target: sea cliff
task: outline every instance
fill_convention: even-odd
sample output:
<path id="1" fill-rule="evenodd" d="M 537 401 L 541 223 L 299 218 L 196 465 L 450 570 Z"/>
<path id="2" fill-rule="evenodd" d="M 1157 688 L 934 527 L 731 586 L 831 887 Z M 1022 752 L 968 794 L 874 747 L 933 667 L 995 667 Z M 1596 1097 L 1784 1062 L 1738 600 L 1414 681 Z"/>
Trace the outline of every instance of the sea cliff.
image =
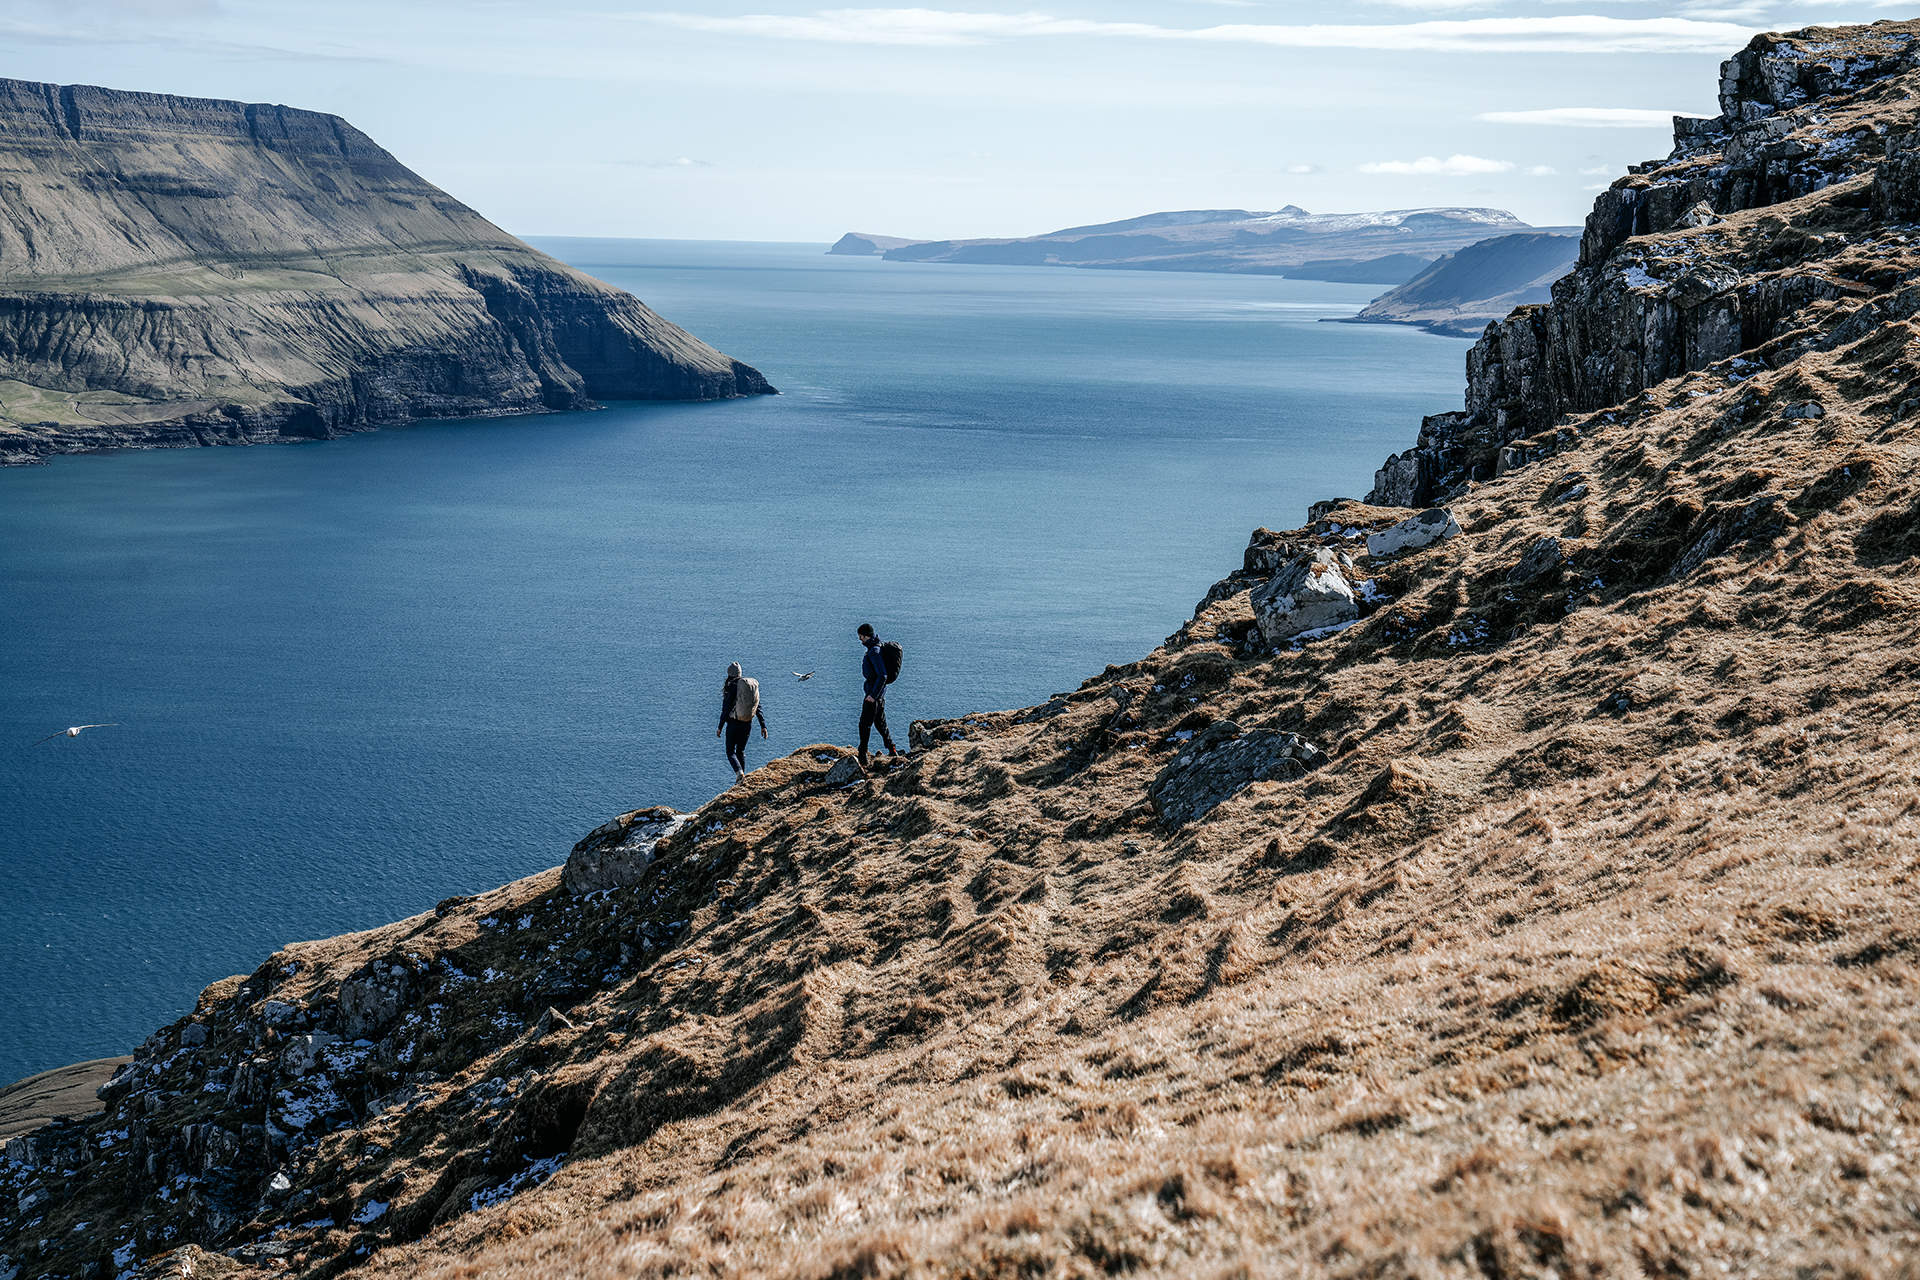
<path id="1" fill-rule="evenodd" d="M 99 1092 L 103 1109 L 13 1140 L 0 1214 L 0 1275 L 732 1276 L 1900 1276 L 1920 1252 L 1920 1021 L 1914 1016 L 1920 855 L 1920 438 L 1915 156 L 1897 137 L 1842 179 L 1695 226 L 1630 234 L 1608 251 L 1650 265 L 1705 231 L 1740 300 L 1806 297 L 1754 346 L 1651 381 L 1643 357 L 1622 401 L 1581 409 L 1518 386 L 1513 404 L 1568 414 L 1430 510 L 1329 500 L 1294 530 L 1261 529 L 1164 644 L 1032 706 L 914 724 L 912 756 L 862 771 L 846 748 L 818 744 L 771 763 L 692 814 L 633 807 L 583 835 L 562 867 L 367 933 L 291 946 L 207 990 Z M 1757 41 L 1759 81 L 1828 86 L 1784 112 L 1905 125 L 1920 70 L 1882 57 L 1920 37 L 1920 24 L 1884 24 Z M 1574 282 L 1549 332 L 1613 331 L 1617 305 L 1655 316 L 1674 279 L 1639 304 Z M 1831 254 L 1745 257 L 1762 227 L 1792 246 L 1841 217 Z"/>
<path id="2" fill-rule="evenodd" d="M 418 418 L 484 416 L 582 408 L 607 399 L 711 399 L 772 392 L 762 375 L 658 316 L 637 300 L 527 246 L 417 175 L 340 117 L 284 107 L 0 79 L 0 462 L 24 462 L 85 448 L 241 443 L 320 438 Z"/>

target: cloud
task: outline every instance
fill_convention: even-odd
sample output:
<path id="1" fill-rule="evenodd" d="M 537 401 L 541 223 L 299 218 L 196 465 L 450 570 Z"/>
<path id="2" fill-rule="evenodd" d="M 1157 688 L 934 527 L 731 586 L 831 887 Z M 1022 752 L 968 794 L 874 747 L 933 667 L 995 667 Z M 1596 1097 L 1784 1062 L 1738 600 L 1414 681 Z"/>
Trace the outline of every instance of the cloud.
<path id="1" fill-rule="evenodd" d="M 0 39 L 26 44 L 61 46 L 136 46 L 147 49 L 163 49 L 241 59 L 366 63 L 386 63 L 385 57 L 249 44 L 186 36 L 172 36 L 116 24 L 93 28 L 43 25 L 0 17 Z"/>
<path id="2" fill-rule="evenodd" d="M 1087 36 L 1250 44 L 1292 48 L 1348 48 L 1380 51 L 1572 53 L 1731 53 L 1752 35 L 1748 27 L 1682 18 L 1619 19 L 1593 15 L 1447 20 L 1378 25 L 1295 25 L 1231 24 L 1189 29 L 1138 23 L 1059 18 L 1039 13 L 974 13 L 915 8 L 819 10 L 805 15 L 752 14 L 730 17 L 668 12 L 606 15 L 651 21 L 690 30 L 738 36 L 834 43 L 905 45 L 973 45 L 1002 40 L 1048 36 Z"/>
<path id="3" fill-rule="evenodd" d="M 1531 176 L 1548 176 L 1557 175 L 1558 170 L 1552 166 L 1534 165 L 1526 168 L 1524 172 Z"/>
<path id="4" fill-rule="evenodd" d="M 1485 112 L 1473 117 L 1477 121 L 1499 123 L 1593 128 L 1671 128 L 1673 117 L 1690 113 L 1642 109 L 1562 107 L 1542 110 Z"/>
<path id="5" fill-rule="evenodd" d="M 1516 167 L 1512 162 L 1486 159 L 1462 154 L 1456 154 L 1444 160 L 1429 156 L 1412 161 L 1389 161 L 1365 163 L 1359 166 L 1360 172 L 1369 174 L 1461 176 L 1512 171 Z"/>
<path id="6" fill-rule="evenodd" d="M 1285 173 L 1295 175 L 1303 175 L 1316 173 L 1321 171 L 1321 167 L 1313 164 L 1297 164 L 1286 167 Z"/>

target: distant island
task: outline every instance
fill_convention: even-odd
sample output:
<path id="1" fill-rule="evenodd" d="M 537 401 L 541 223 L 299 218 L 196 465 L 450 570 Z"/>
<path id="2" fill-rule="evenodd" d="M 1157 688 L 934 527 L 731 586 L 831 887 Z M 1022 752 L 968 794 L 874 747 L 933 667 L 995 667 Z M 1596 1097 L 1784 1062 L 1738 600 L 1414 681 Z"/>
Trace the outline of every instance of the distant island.
<path id="1" fill-rule="evenodd" d="M 1572 270 L 1579 260 L 1580 238 L 1537 230 L 1482 241 L 1436 260 L 1411 279 L 1368 304 L 1351 322 L 1412 324 L 1442 335 L 1479 338 L 1489 324 L 1504 319 L 1518 306 L 1549 303 L 1552 283 Z"/>
<path id="2" fill-rule="evenodd" d="M 413 419 L 503 415 L 591 407 L 599 400 L 703 400 L 774 392 L 760 372 L 715 350 L 626 294 L 531 248 L 416 174 L 342 118 L 295 108 L 0 79 L 0 304 L 0 464 L 93 448 L 175 446 L 323 438 Z"/>
<path id="3" fill-rule="evenodd" d="M 914 240 L 849 231 L 827 251 L 840 256 L 879 256 L 890 261 L 1265 274 L 1329 282 L 1400 285 L 1429 269 L 1440 258 L 1487 240 L 1518 233 L 1580 234 L 1577 227 L 1536 228 L 1500 209 L 1447 207 L 1320 215 L 1290 205 L 1269 212 L 1229 209 L 1170 211 L 1013 239 Z"/>

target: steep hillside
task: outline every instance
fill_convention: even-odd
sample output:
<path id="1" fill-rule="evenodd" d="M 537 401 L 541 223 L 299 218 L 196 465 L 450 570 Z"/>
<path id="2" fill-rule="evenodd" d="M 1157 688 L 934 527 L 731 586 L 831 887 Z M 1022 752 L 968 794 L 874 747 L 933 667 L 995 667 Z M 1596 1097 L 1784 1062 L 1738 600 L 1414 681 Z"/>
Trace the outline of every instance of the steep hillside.
<path id="1" fill-rule="evenodd" d="M 1374 300 L 1354 318 L 1354 322 L 1414 324 L 1433 332 L 1466 337 L 1480 337 L 1488 325 L 1504 318 L 1518 306 L 1549 301 L 1551 284 L 1569 271 L 1577 262 L 1579 241 L 1572 237 L 1530 232 L 1489 239 L 1444 256 L 1395 289 Z"/>
<path id="2" fill-rule="evenodd" d="M 1920 905 L 1920 657 L 1920 289 L 1920 155 L 1897 139 L 1850 178 L 1750 209 L 1616 240 L 1556 289 L 1552 311 L 1594 306 L 1607 272 L 1721 247 L 1739 300 L 1788 297 L 1795 268 L 1746 250 L 1764 217 L 1812 285 L 1777 333 L 1506 442 L 1500 475 L 1447 483 L 1444 510 L 1320 503 L 1299 530 L 1263 530 L 1165 645 L 1033 707 L 914 725 L 912 757 L 864 778 L 844 748 L 817 746 L 772 763 L 692 815 L 640 808 L 587 835 L 565 867 L 373 932 L 286 948 L 253 973 L 218 982 L 101 1091 L 108 1111 L 13 1140 L 0 1246 L 20 1274 L 478 1276 L 1909 1276 L 1920 1251 Z M 1827 86 L 1776 117 L 1903 121 L 1920 75 L 1902 54 L 1920 23 L 1765 37 L 1731 64 L 1730 119 L 1756 103 L 1742 84 Z M 1608 312 L 1537 322 L 1568 333 Z"/>
<path id="3" fill-rule="evenodd" d="M 589 407 L 598 399 L 708 399 L 772 391 L 758 372 L 710 348 L 631 297 L 526 246 L 414 173 L 341 118 L 289 108 L 0 79 L 0 464 L 92 447 L 237 443 L 322 437 L 415 418 L 494 415 Z"/>

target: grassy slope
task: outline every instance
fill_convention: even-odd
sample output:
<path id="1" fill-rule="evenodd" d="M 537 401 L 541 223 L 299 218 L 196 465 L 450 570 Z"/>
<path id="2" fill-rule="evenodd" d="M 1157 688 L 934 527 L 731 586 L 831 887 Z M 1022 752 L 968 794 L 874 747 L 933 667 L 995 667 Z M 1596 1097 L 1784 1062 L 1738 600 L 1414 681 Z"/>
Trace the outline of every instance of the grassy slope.
<path id="1" fill-rule="evenodd" d="M 1920 415 L 1909 414 L 1920 333 L 1898 291 L 1920 268 L 1907 228 L 1872 228 L 1847 188 L 1634 243 L 1646 263 L 1704 253 L 1747 272 L 1817 272 L 1858 283 L 1861 297 L 1812 304 L 1759 363 L 1717 365 L 1560 428 L 1549 456 L 1457 499 L 1461 538 L 1357 569 L 1390 598 L 1361 626 L 1298 651 L 1245 653 L 1246 598 L 1222 600 L 1154 652 L 1040 708 L 978 716 L 892 774 L 832 791 L 821 782 L 837 748 L 796 752 L 711 803 L 635 889 L 571 899 L 551 872 L 381 931 L 288 949 L 252 979 L 211 987 L 200 1014 L 224 1054 L 260 1041 L 259 996 L 324 1008 L 341 979 L 376 957 L 403 957 L 435 985 L 367 1088 L 412 1087 L 410 1102 L 327 1137 L 292 1166 L 297 1191 L 242 1236 L 278 1229 L 293 1273 L 415 1276 L 914 1275 L 1903 1275 L 1919 1251 L 1920 1026 L 1915 1020 L 1920 747 L 1914 736 L 1920 601 Z M 1334 759 L 1299 783 L 1259 783 L 1185 831 L 1162 831 L 1143 799 L 1175 731 L 1224 718 L 1306 732 Z M 32 1230 L 57 1246 L 30 1265 L 58 1273 L 73 1220 L 108 1234 L 126 1210 L 106 1162 Z M 559 1174 L 489 1207 L 471 1207 L 505 1172 L 565 1147 Z M 175 1055 L 158 1114 L 183 1123 L 213 1105 Z M 556 1029 L 531 1026 L 565 964 L 596 975 Z M 1349 506 L 1297 536 L 1361 549 L 1344 531 L 1403 514 Z M 1523 552 L 1550 535 L 1570 559 L 1546 579 L 1508 580 Z M 178 1207 L 147 1200 L 139 1220 L 160 1228 Z"/>

